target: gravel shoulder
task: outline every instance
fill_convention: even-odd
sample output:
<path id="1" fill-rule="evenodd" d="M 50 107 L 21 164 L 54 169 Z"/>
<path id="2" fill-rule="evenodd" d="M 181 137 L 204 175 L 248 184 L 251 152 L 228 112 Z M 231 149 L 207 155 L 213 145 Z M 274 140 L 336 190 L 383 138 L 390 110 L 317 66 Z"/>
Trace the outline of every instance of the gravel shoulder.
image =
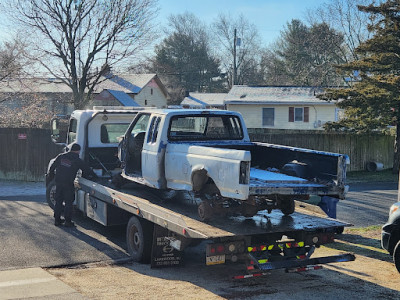
<path id="1" fill-rule="evenodd" d="M 151 269 L 149 265 L 130 263 L 122 265 L 102 265 L 96 264 L 79 266 L 72 268 L 64 268 L 48 269 L 49 272 L 84 295 L 91 299 L 161 299 L 263 299 L 267 297 L 273 299 L 286 299 L 294 296 L 298 299 L 346 299 L 398 299 L 400 290 L 400 276 L 395 269 L 390 256 L 379 247 L 380 230 L 377 226 L 368 230 L 362 229 L 347 229 L 331 246 L 318 248 L 314 256 L 321 256 L 338 254 L 344 252 L 352 252 L 356 254 L 356 261 L 332 264 L 327 265 L 321 270 L 310 271 L 301 273 L 286 273 L 282 270 L 271 271 L 266 277 L 241 280 L 232 280 L 232 276 L 240 272 L 235 266 L 222 266 L 206 267 L 200 260 L 201 255 L 196 249 L 186 252 L 186 266 L 178 268 L 158 269 Z"/>

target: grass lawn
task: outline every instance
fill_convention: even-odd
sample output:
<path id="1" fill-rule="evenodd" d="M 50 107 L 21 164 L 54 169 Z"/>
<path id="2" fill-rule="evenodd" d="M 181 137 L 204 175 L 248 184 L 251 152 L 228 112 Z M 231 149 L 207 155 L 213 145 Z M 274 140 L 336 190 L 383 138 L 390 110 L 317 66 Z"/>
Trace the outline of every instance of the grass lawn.
<path id="1" fill-rule="evenodd" d="M 347 172 L 346 178 L 346 182 L 348 183 L 363 182 L 398 182 L 398 174 L 392 174 L 392 169 L 387 169 L 385 170 L 375 172 L 361 171 L 359 171 Z"/>

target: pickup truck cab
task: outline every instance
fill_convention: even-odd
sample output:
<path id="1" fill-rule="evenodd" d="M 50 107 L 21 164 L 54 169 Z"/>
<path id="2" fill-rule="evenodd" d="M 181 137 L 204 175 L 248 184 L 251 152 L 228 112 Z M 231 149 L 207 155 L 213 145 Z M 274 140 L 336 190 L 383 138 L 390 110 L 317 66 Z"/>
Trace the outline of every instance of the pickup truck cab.
<path id="1" fill-rule="evenodd" d="M 237 112 L 218 110 L 165 109 L 139 111 L 128 128 L 119 146 L 118 156 L 122 164 L 122 175 L 125 179 L 157 189 L 164 190 L 170 189 L 193 192 L 202 199 L 198 211 L 201 219 L 206 220 L 216 213 L 229 211 L 251 216 L 263 209 L 270 211 L 275 208 L 281 209 L 284 214 L 292 214 L 295 208 L 294 200 L 306 200 L 311 195 L 343 199 L 346 191 L 345 181 L 346 173 L 346 164 L 350 161 L 346 155 L 254 142 L 250 141 L 242 116 Z"/>

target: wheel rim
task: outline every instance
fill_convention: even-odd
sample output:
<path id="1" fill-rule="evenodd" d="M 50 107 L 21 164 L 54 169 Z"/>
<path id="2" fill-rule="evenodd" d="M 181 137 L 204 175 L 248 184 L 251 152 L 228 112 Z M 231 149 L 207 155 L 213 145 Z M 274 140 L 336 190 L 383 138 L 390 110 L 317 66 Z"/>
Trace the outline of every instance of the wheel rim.
<path id="1" fill-rule="evenodd" d="M 136 227 L 134 227 L 132 228 L 131 239 L 131 243 L 132 249 L 133 251 L 138 252 L 140 248 L 141 244 L 141 239 L 138 231 Z"/>
<path id="2" fill-rule="evenodd" d="M 138 233 L 139 232 L 135 232 L 133 237 L 133 241 L 135 249 L 138 250 L 140 246 L 141 242 L 140 241 L 140 237 Z"/>
<path id="3" fill-rule="evenodd" d="M 50 200 L 54 207 L 56 203 L 55 197 L 56 193 L 56 185 L 55 185 L 51 188 L 50 193 L 50 197 L 49 195 Z"/>

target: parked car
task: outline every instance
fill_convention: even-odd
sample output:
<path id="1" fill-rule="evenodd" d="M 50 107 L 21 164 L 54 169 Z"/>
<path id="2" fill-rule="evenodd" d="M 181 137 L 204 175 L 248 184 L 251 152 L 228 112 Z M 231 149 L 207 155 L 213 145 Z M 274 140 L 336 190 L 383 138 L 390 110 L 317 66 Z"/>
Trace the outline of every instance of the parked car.
<path id="1" fill-rule="evenodd" d="M 399 273 L 400 271 L 400 201 L 392 205 L 389 212 L 389 217 L 387 222 L 382 228 L 381 242 L 382 248 L 388 251 L 393 257 L 394 263 Z"/>

